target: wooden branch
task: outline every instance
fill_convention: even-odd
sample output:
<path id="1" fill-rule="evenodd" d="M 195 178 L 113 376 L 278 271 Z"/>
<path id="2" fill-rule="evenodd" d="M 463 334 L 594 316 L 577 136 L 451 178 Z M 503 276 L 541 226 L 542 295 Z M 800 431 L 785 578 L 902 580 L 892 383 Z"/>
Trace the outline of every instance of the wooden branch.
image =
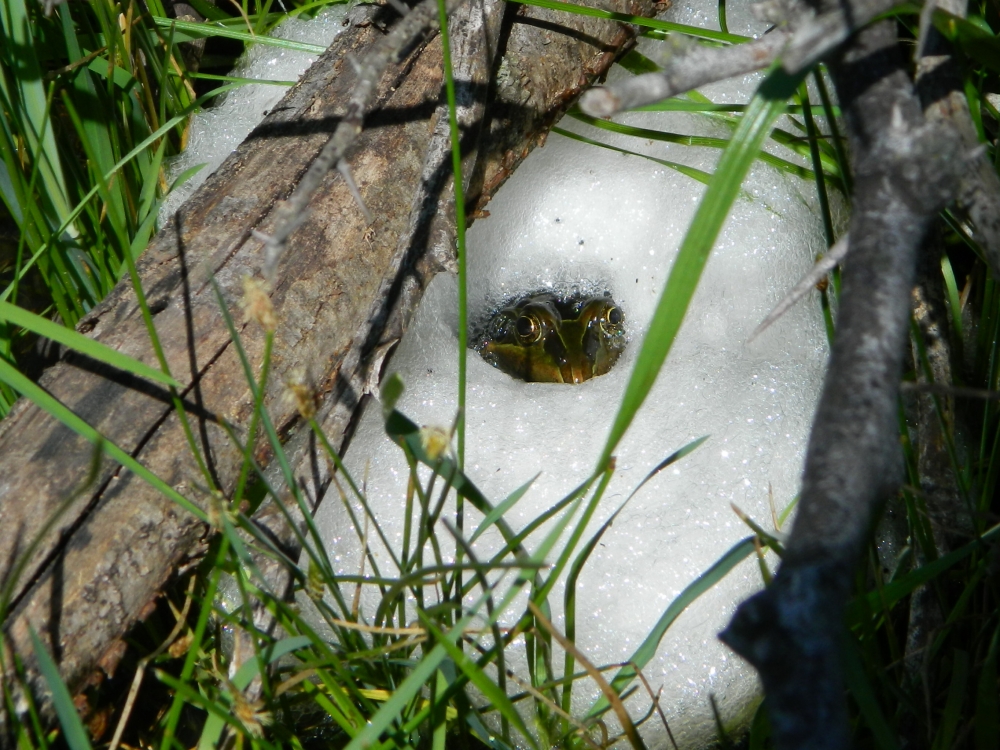
<path id="1" fill-rule="evenodd" d="M 290 197 L 281 206 L 280 218 L 273 235 L 265 236 L 269 251 L 265 259 L 264 274 L 270 278 L 292 232 L 299 226 L 311 198 L 334 165 L 340 170 L 353 195 L 357 190 L 351 181 L 350 172 L 345 160 L 349 149 L 361 134 L 365 116 L 375 99 L 377 88 L 390 64 L 400 62 L 399 55 L 425 32 L 439 29 L 437 0 L 423 0 L 420 4 L 406 14 L 385 37 L 376 43 L 356 69 L 357 78 L 344 114 L 334 132 L 316 157 Z M 463 0 L 446 0 L 446 7 L 449 14 L 462 4 Z M 367 221 L 371 224 L 371 217 L 363 203 L 360 207 Z"/>
<path id="2" fill-rule="evenodd" d="M 580 107 L 586 114 L 596 117 L 608 117 L 625 110 L 661 101 L 704 85 L 763 69 L 773 62 L 788 42 L 789 34 L 783 29 L 775 29 L 759 39 L 726 47 L 711 47 L 694 44 L 678 49 L 665 63 L 661 71 L 633 76 L 607 85 L 592 88 L 581 97 Z"/>
<path id="3" fill-rule="evenodd" d="M 963 71 L 960 62 L 954 58 L 950 43 L 930 24 L 930 12 L 922 16 L 921 37 L 917 62 L 917 89 L 927 119 L 951 130 L 951 137 L 963 143 L 970 153 L 967 172 L 963 175 L 957 199 L 958 206 L 972 220 L 975 239 L 979 242 L 994 278 L 1000 278 L 1000 179 L 985 150 L 981 148 L 964 91 Z M 957 0 L 939 0 L 926 6 L 932 13 L 935 7 L 962 18 L 966 16 L 966 4 Z"/>
<path id="4" fill-rule="evenodd" d="M 854 205 L 836 336 L 827 375 L 810 438 L 798 512 L 781 567 L 770 587 L 742 604 L 721 638 L 758 668 L 765 688 L 776 748 L 847 749 L 849 742 L 840 645 L 844 605 L 852 590 L 854 571 L 873 522 L 884 500 L 897 489 L 902 477 L 898 438 L 898 392 L 909 328 L 910 300 L 918 251 L 936 212 L 955 196 L 968 152 L 943 129 L 926 123 L 898 45 L 894 22 L 880 22 L 859 33 L 831 62 L 831 70 L 848 126 L 855 176 Z"/>
<path id="5" fill-rule="evenodd" d="M 363 199 L 376 217 L 369 227 L 339 174 L 327 172 L 279 265 L 271 298 L 280 316 L 264 403 L 284 440 L 299 481 L 324 485 L 330 470 L 313 453 L 295 406 L 281 399 L 285 374 L 305 364 L 324 399 L 319 416 L 332 444 L 340 447 L 370 375 L 401 330 L 437 265 L 422 261 L 424 235 L 410 232 L 414 195 L 425 174 L 427 149 L 434 130 L 427 125 L 441 101 L 440 41 L 436 38 L 411 51 L 380 83 L 364 129 L 353 148 L 352 171 Z M 29 686 L 39 697 L 45 693 L 27 632 L 34 627 L 59 662 L 64 678 L 75 691 L 113 671 L 123 652 L 122 634 L 146 613 L 176 566 L 201 548 L 209 530 L 142 481 L 104 457 L 94 484 L 83 488 L 94 447 L 31 404 L 21 402 L 0 426 L 0 580 L 7 580 L 15 563 L 60 503 L 78 493 L 12 585 L 11 609 L 4 624 L 5 665 L 21 659 Z M 176 223 L 157 236 L 138 263 L 159 338 L 173 374 L 185 387 L 182 394 L 213 483 L 228 494 L 239 473 L 242 458 L 219 424 L 223 419 L 246 431 L 254 404 L 223 322 L 209 277 L 213 275 L 230 310 L 238 317 L 243 277 L 260 269 L 262 249 L 250 230 L 274 234 L 280 205 L 295 189 L 344 115 L 358 74 L 348 59 L 361 56 L 382 33 L 374 25 L 346 30 L 249 138 L 181 209 Z M 613 22 L 521 6 L 500 39 L 506 74 L 498 83 L 476 169 L 479 201 L 486 201 L 586 86 L 605 73 L 616 55 L 633 41 L 634 30 Z M 39 381 L 47 390 L 178 491 L 204 507 L 208 504 L 201 477 L 167 393 L 69 353 Z M 81 329 L 104 343 L 148 363 L 156 363 L 133 289 L 124 282 L 81 323 Z M 251 363 L 260 366 L 264 336 L 253 324 L 239 329 Z M 653 3 L 642 0 L 614 0 L 615 12 L 650 15 Z M 270 448 L 258 441 L 254 457 L 265 466 L 272 459 Z M 438 244 L 450 252 L 446 233 Z"/>
<path id="6" fill-rule="evenodd" d="M 792 29 L 791 41 L 782 53 L 782 64 L 786 71 L 793 73 L 807 68 L 825 57 L 852 35 L 897 4 L 894 0 L 849 0 L 838 2 L 822 2 L 818 0 L 775 0 L 755 10 L 764 17 L 769 17 L 769 5 L 778 10 L 780 22 L 788 22 Z"/>

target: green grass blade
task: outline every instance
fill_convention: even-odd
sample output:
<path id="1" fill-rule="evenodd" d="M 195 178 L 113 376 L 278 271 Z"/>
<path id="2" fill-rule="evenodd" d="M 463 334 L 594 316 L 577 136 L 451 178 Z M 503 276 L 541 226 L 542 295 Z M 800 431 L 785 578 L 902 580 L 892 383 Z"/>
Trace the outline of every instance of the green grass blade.
<path id="1" fill-rule="evenodd" d="M 628 111 L 643 112 L 677 112 L 700 113 L 744 113 L 748 105 L 733 103 L 722 103 L 691 101 L 679 98 L 672 98 L 631 109 Z M 823 117 L 828 112 L 820 105 L 811 105 L 808 109 L 811 115 Z M 803 114 L 805 110 L 801 105 L 788 105 L 788 114 Z M 834 112 L 839 116 L 839 108 L 834 107 Z"/>
<path id="2" fill-rule="evenodd" d="M 515 490 L 492 510 L 487 514 L 468 541 L 470 545 L 485 531 L 506 515 L 509 510 L 520 500 L 531 486 L 541 474 L 537 474 Z"/>
<path id="3" fill-rule="evenodd" d="M 572 14 L 613 20 L 659 31 L 679 33 L 720 42 L 738 43 L 748 41 L 749 37 L 725 33 L 703 28 L 653 19 L 640 16 L 607 11 L 583 5 L 577 5 L 557 0 L 511 0 L 520 4 L 555 10 L 561 10 Z"/>
<path id="4" fill-rule="evenodd" d="M 808 88 L 804 81 L 799 88 L 799 99 L 803 107 L 804 119 L 809 144 L 810 158 L 812 162 L 820 211 L 823 220 L 825 236 L 828 247 L 832 247 L 836 239 L 826 186 L 826 179 L 824 179 L 822 163 L 820 152 L 820 134 L 813 119 L 809 97 Z"/>
<path id="5" fill-rule="evenodd" d="M 576 592 L 579 575 L 593 551 L 624 508 L 635 495 L 644 485 L 665 468 L 691 453 L 707 440 L 708 435 L 691 442 L 673 453 L 654 467 L 592 536 L 573 560 L 566 579 L 564 591 L 565 636 L 575 642 L 576 626 Z M 571 707 L 572 691 L 573 683 L 569 682 L 564 688 L 562 705 L 567 714 Z M 563 675 L 573 674 L 575 658 L 570 651 L 565 651 Z"/>
<path id="6" fill-rule="evenodd" d="M 424 612 L 418 610 L 417 615 L 434 640 L 444 648 L 457 667 L 464 673 L 469 680 L 498 711 L 519 731 L 532 747 L 537 750 L 538 746 L 533 734 L 529 732 L 520 715 L 507 696 L 489 676 L 466 654 L 458 648 L 456 644 L 445 635 Z"/>
<path id="7" fill-rule="evenodd" d="M 91 746 L 85 729 L 68 690 L 59 673 L 58 668 L 39 638 L 33 627 L 29 626 L 30 635 L 40 670 L 51 693 L 53 704 L 67 744 L 73 750 L 90 750 Z"/>
<path id="8" fill-rule="evenodd" d="M 642 128 L 591 117 L 580 112 L 569 113 L 576 119 L 599 129 L 642 139 L 719 149 L 724 149 L 729 146 L 730 140 L 707 136 L 694 136 Z M 812 170 L 763 151 L 759 151 L 755 156 L 759 160 L 784 172 L 806 179 L 814 179 L 814 174 Z"/>
<path id="9" fill-rule="evenodd" d="M 157 669 L 154 673 L 159 680 L 174 691 L 176 695 L 189 705 L 199 708 L 205 711 L 231 727 L 238 736 L 242 736 L 245 730 L 242 724 L 235 716 L 225 699 L 213 698 L 192 686 L 194 682 L 182 680 L 163 670 Z M 276 746 L 260 738 L 256 738 L 256 742 L 267 748 L 272 748 Z"/>
<path id="10" fill-rule="evenodd" d="M 272 645 L 265 650 L 264 658 L 269 665 L 282 657 L 297 650 L 311 646 L 313 641 L 307 636 L 297 636 L 283 639 Z M 226 724 L 226 720 L 218 714 L 210 713 L 205 722 L 199 743 L 199 747 L 212 748 L 216 747 Z M 255 657 L 246 661 L 232 678 L 232 684 L 238 690 L 244 690 L 257 675 L 261 673 L 262 668 L 260 659 Z"/>
<path id="11" fill-rule="evenodd" d="M 941 266 L 942 276 L 945 286 L 948 317 L 954 340 L 958 346 L 967 339 L 963 334 L 962 309 L 959 290 L 950 259 L 945 253 L 941 259 Z"/>
<path id="12" fill-rule="evenodd" d="M 234 29 L 222 24 L 210 22 L 196 22 L 180 21 L 171 18 L 153 17 L 154 24 L 165 29 L 173 28 L 175 32 L 174 41 L 180 43 L 204 38 L 219 37 L 237 40 L 245 43 L 262 44 L 287 50 L 304 52 L 318 55 L 326 52 L 326 47 L 302 42 L 298 42 L 261 35 L 256 35 Z"/>
<path id="13" fill-rule="evenodd" d="M 846 634 L 842 640 L 841 661 L 844 671 L 845 682 L 869 728 L 874 737 L 877 750 L 897 750 L 898 746 L 895 736 L 887 721 L 874 691 L 864 670 L 858 645 L 853 638 Z"/>
<path id="14" fill-rule="evenodd" d="M 432 724 L 434 728 L 433 731 L 431 750 L 445 750 L 446 746 L 447 732 L 447 703 L 438 706 L 437 710 L 433 712 Z M 448 682 L 442 670 L 440 668 L 436 673 L 435 691 L 434 693 L 435 697 L 446 691 L 448 686 Z M 443 662 L 442 667 L 446 666 L 448 662 Z"/>
<path id="15" fill-rule="evenodd" d="M 784 111 L 787 99 L 793 94 L 803 75 L 789 76 L 780 69 L 774 69 L 769 74 L 754 97 L 717 166 L 679 251 L 641 347 L 625 394 L 598 465 L 606 464 L 652 387 L 677 334 L 717 236 L 741 187 L 744 178 L 755 159 L 774 122 Z"/>
<path id="16" fill-rule="evenodd" d="M 0 301 L 0 320 L 4 320 L 64 345 L 93 359 L 142 378 L 180 389 L 182 386 L 170 376 L 131 357 L 115 350 L 78 332 L 4 301 Z"/>
<path id="17" fill-rule="evenodd" d="M 398 411 L 392 410 L 386 418 L 385 427 L 387 435 L 395 442 L 410 452 L 417 460 L 430 468 L 442 478 L 451 483 L 452 488 L 470 502 L 481 513 L 488 516 L 494 510 L 493 506 L 468 477 L 458 469 L 450 458 L 444 457 L 438 460 L 432 460 L 423 447 L 418 426 Z M 496 526 L 507 542 L 515 538 L 516 534 L 502 517 L 496 520 Z"/>
<path id="18" fill-rule="evenodd" d="M 690 604 L 724 577 L 738 564 L 755 552 L 755 537 L 748 537 L 737 543 L 707 570 L 679 594 L 668 607 L 640 646 L 629 659 L 630 663 L 620 669 L 610 684 L 615 691 L 620 694 L 636 676 L 636 671 L 632 664 L 641 669 L 652 659 L 664 634 L 670 626 Z M 598 716 L 607 710 L 611 705 L 602 695 L 587 713 L 587 718 Z"/>
<path id="19" fill-rule="evenodd" d="M 705 435 L 690 442 L 672 453 L 655 466 L 631 492 L 628 499 L 634 497 L 641 489 L 644 486 L 664 469 L 682 459 L 696 450 L 709 439 L 710 435 Z"/>
<path id="20" fill-rule="evenodd" d="M 707 185 L 711 179 L 711 174 L 702 170 L 678 163 L 660 159 L 636 152 L 606 144 L 558 127 L 553 127 L 552 132 L 583 143 L 628 155 L 643 158 L 669 168 Z"/>
<path id="21" fill-rule="evenodd" d="M 11 65 L 11 69 L 20 71 L 15 84 L 18 88 L 19 112 L 11 114 L 19 120 L 30 158 L 38 165 L 45 190 L 44 195 L 51 200 L 53 209 L 60 220 L 64 219 L 68 211 L 67 190 L 55 137 L 49 121 L 49 100 L 37 53 L 36 44 L 31 32 L 31 15 L 24 0 L 6 0 L 0 7 L 0 21 L 9 50 L 18 50 L 16 63 Z"/>
<path id="22" fill-rule="evenodd" d="M 613 475 L 613 468 L 609 467 L 604 473 L 599 484 L 586 507 L 555 563 L 549 572 L 544 582 L 531 597 L 540 607 L 546 602 L 548 595 L 562 576 L 562 572 L 569 563 L 574 551 L 599 504 Z M 573 515 L 574 510 L 567 514 L 567 520 Z"/>
<path id="23" fill-rule="evenodd" d="M 464 629 L 470 626 L 473 620 L 473 615 L 468 615 L 456 623 L 448 632 L 442 634 L 442 638 L 412 670 L 377 712 L 351 740 L 343 750 L 367 750 L 376 743 L 381 735 L 403 714 L 406 707 L 423 689 L 448 654 L 442 643 L 443 639 L 453 644 L 457 641 Z"/>
<path id="24" fill-rule="evenodd" d="M 109 173 L 103 175 L 106 182 L 114 179 L 116 173 L 145 151 L 151 144 L 168 133 L 176 126 L 185 121 L 190 114 L 205 102 L 237 86 L 230 85 L 221 87 L 199 98 L 185 110 L 168 121 L 137 145 L 117 162 Z M 99 192 L 101 186 L 93 185 L 72 210 L 53 234 L 57 236 L 68 229 L 70 225 L 85 209 L 89 203 Z M 0 300 L 8 299 L 16 285 L 43 255 L 50 250 L 51 239 L 40 245 L 29 260 L 21 268 L 16 279 L 0 295 Z"/>
<path id="25" fill-rule="evenodd" d="M 948 750 L 954 746 L 955 734 L 961 719 L 961 711 L 965 697 L 969 673 L 969 656 L 966 651 L 959 649 L 954 649 L 952 653 L 952 678 L 945 704 L 939 732 L 934 741 L 933 747 L 939 750 Z"/>
<path id="26" fill-rule="evenodd" d="M 200 520 L 207 521 L 207 516 L 203 511 L 114 443 L 103 437 L 99 432 L 73 412 L 61 402 L 21 373 L 4 359 L 0 358 L 0 380 L 6 383 L 56 419 L 93 444 L 98 445 L 112 458 Z"/>
<path id="27" fill-rule="evenodd" d="M 998 692 L 998 640 L 1000 640 L 1000 626 L 994 631 L 986 657 L 982 666 L 977 687 L 975 723 L 975 750 L 993 750 L 1000 746 L 1000 696 Z"/>
<path id="28" fill-rule="evenodd" d="M 990 542 L 1000 538 L 1000 523 L 982 534 L 980 538 L 967 543 L 958 549 L 933 561 L 911 571 L 905 575 L 886 584 L 878 591 L 869 592 L 866 596 L 867 602 L 853 601 L 847 606 L 846 621 L 849 625 L 854 626 L 860 623 L 866 611 L 876 611 L 883 607 L 891 607 L 920 586 L 943 574 L 947 570 L 974 553 L 982 550 L 983 543 Z"/>
<path id="29" fill-rule="evenodd" d="M 933 16 L 933 23 L 936 29 L 951 42 L 962 49 L 969 57 L 989 68 L 995 72 L 1000 71 L 1000 39 L 987 28 L 982 28 L 972 21 L 952 14 L 942 9 L 935 9 Z"/>
<path id="30" fill-rule="evenodd" d="M 155 150 L 150 160 L 142 170 L 142 186 L 139 196 L 139 203 L 136 218 L 141 223 L 147 216 L 156 212 L 159 206 L 157 199 L 157 190 L 160 170 L 167 143 L 166 139 L 162 139 L 159 145 Z"/>

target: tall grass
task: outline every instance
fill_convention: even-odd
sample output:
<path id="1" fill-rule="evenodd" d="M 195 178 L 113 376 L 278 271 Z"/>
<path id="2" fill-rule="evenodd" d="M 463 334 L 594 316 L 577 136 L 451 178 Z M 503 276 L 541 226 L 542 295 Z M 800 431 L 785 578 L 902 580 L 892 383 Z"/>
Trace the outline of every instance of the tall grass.
<path id="1" fill-rule="evenodd" d="M 115 286 L 155 233 L 158 208 L 167 189 L 161 163 L 183 146 L 189 117 L 201 105 L 239 83 L 230 83 L 198 96 L 199 73 L 187 72 L 179 44 L 192 36 L 181 36 L 159 0 L 141 3 L 130 0 L 61 4 L 47 16 L 36 0 L 5 0 L 0 9 L 0 197 L 0 300 L 58 320 L 70 329 Z M 202 36 L 219 36 L 235 30 L 244 39 L 265 31 L 286 15 L 269 13 L 270 2 L 258 9 L 244 7 L 235 20 L 207 3 L 195 2 L 216 24 L 201 24 Z M 36 338 L 20 325 L 0 319 L 0 355 L 12 365 L 34 370 L 31 347 Z M 0 383 L 0 416 L 6 413 L 17 394 L 5 383 Z"/>
<path id="2" fill-rule="evenodd" d="M 639 688 L 642 668 L 681 611 L 741 561 L 767 546 L 781 553 L 780 542 L 758 527 L 680 594 L 626 664 L 594 665 L 574 647 L 576 578 L 618 512 L 588 536 L 614 468 L 614 450 L 645 398 L 670 348 L 714 242 L 750 166 L 757 160 L 815 182 L 828 239 L 835 240 L 828 191 L 850 192 L 850 177 L 832 103 L 817 72 L 814 103 L 802 80 L 771 70 L 746 106 L 717 105 L 696 93 L 657 106 L 699 112 L 726 125 L 730 138 L 702 139 L 585 119 L 590 126 L 638 137 L 720 148 L 720 164 L 712 174 L 661 161 L 706 186 L 697 215 L 674 264 L 600 460 L 572 493 L 520 530 L 505 521 L 531 483 L 493 504 L 462 471 L 462 440 L 422 430 L 395 408 L 403 384 L 391 379 L 383 391 L 385 431 L 398 444 L 410 472 L 404 542 L 392 552 L 392 570 L 380 570 L 372 554 L 357 575 L 338 574 L 311 521 L 300 538 L 302 561 L 291 561 L 238 509 L 252 488 L 255 506 L 266 495 L 289 514 L 254 458 L 254 446 L 241 444 L 246 469 L 231 498 L 217 498 L 207 517 L 218 532 L 186 595 L 174 592 L 167 610 L 132 635 L 136 647 L 146 647 L 155 680 L 146 680 L 133 715 L 113 707 L 129 745 L 303 747 L 319 742 L 353 748 L 466 747 L 605 747 L 619 740 L 643 747 L 636 725 L 654 718 L 630 715 L 622 700 Z M 68 330 L 120 280 L 151 236 L 165 188 L 161 161 L 183 145 L 187 116 L 220 90 L 198 96 L 197 78 L 186 70 L 177 44 L 206 34 L 253 40 L 281 17 L 269 3 L 242 6 L 234 19 L 205 3 L 192 2 L 213 24 L 171 24 L 158 0 L 60 5 L 49 18 L 31 0 L 4 0 L 0 52 L 2 225 L 17 229 L 0 236 L 0 411 L 6 411 L 20 391 L 108 450 L 97 434 L 18 371 L 33 336 L 47 336 L 103 360 L 114 355 Z M 926 520 L 912 426 L 902 423 L 910 481 L 903 494 L 909 542 L 887 574 L 874 553 L 850 611 L 847 666 L 858 745 L 892 749 L 902 734 L 926 739 L 929 747 L 998 747 L 997 664 L 1000 635 L 993 578 L 1000 406 L 989 400 L 976 410 L 977 434 L 957 435 L 954 422 L 942 420 L 960 490 L 969 501 L 975 536 L 951 552 L 937 550 Z M 1000 295 L 957 219 L 942 264 L 952 330 L 968 353 L 967 383 L 998 390 Z M 41 642 L 35 641 L 39 662 L 51 688 L 61 730 L 47 733 L 31 701 L 20 711 L 3 692 L 16 740 L 21 747 L 90 747 L 89 735 Z M 945 617 L 916 678 L 906 661 L 907 602 L 920 585 L 931 587 Z M 221 305 L 257 404 L 253 419 L 281 464 L 295 505 L 309 506 L 291 475 L 276 431 L 261 403 L 269 362 L 249 363 L 226 307 Z M 302 414 L 339 473 L 335 483 L 347 512 L 362 508 L 354 523 L 361 545 L 381 531 L 362 482 L 347 474 L 307 408 Z M 721 33 L 625 16 L 549 0 L 531 0 L 531 4 L 641 23 L 653 37 L 681 33 L 720 44 L 744 41 L 725 30 L 725 2 L 719 2 Z M 987 89 L 996 81 L 981 62 L 983 33 L 995 44 L 996 14 L 981 8 L 975 55 L 970 51 L 970 93 Z M 258 567 L 259 555 L 279 560 L 291 570 L 299 596 L 294 603 L 274 594 Z M 234 631 L 249 635 L 255 654 L 234 672 L 227 643 Z M 449 498 L 460 498 L 483 517 L 475 530 L 446 515 Z M 573 715 L 573 694 L 584 680 L 599 685 L 601 697 L 581 715 Z M 519 640 L 528 654 L 528 676 L 508 673 L 505 650 Z M 280 627 L 275 634 L 258 630 L 247 613 L 260 601 Z M 998 116 L 985 98 L 973 97 L 984 133 L 995 134 Z M 767 721 L 759 709 L 751 721 L 749 747 L 767 747 Z M 472 542 L 490 529 L 503 540 L 499 550 L 482 560 Z M 564 633 L 556 632 L 549 615 L 558 582 L 563 584 Z M 357 605 L 362 587 L 377 590 L 378 609 L 364 618 Z M 697 449 L 698 441 L 672 451 L 650 476 Z M 172 386 L 169 376 L 118 360 L 117 365 Z M 653 64 L 634 51 L 622 61 L 632 71 L 646 70 Z M 766 582 L 769 563 L 758 558 Z M 163 485 L 183 505 L 190 501 Z"/>

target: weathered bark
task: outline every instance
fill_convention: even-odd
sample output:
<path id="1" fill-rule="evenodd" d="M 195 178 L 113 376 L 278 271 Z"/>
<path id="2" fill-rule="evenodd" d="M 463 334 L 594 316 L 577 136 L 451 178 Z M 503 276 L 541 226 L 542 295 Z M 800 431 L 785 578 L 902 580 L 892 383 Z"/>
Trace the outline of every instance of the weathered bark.
<path id="1" fill-rule="evenodd" d="M 783 749 L 838 750 L 849 748 L 850 739 L 842 677 L 843 614 L 859 558 L 881 506 L 902 482 L 902 465 L 898 442 L 898 399 L 918 253 L 936 213 L 956 194 L 966 155 L 962 145 L 925 120 L 891 21 L 869 25 L 834 55 L 829 64 L 848 127 L 855 181 L 849 250 L 845 263 L 836 338 L 808 446 L 799 508 L 783 559 L 772 586 L 741 604 L 722 638 L 759 670 L 765 690 L 775 746 Z"/>
<path id="2" fill-rule="evenodd" d="M 436 263 L 421 263 L 422 244 L 399 242 L 409 229 L 413 198 L 424 173 L 426 152 L 442 92 L 439 38 L 420 45 L 382 80 L 375 108 L 347 160 L 375 221 L 368 227 L 342 179 L 332 172 L 311 200 L 309 213 L 290 239 L 271 297 L 280 316 L 264 403 L 288 446 L 288 457 L 300 476 L 326 481 L 327 469 L 317 472 L 294 405 L 281 399 L 283 377 L 296 366 L 307 366 L 324 397 L 320 418 L 333 445 L 340 446 L 371 370 L 403 327 Z M 8 579 L 16 562 L 62 502 L 73 500 L 33 552 L 13 586 L 4 639 L 8 669 L 15 651 L 36 694 L 45 694 L 27 633 L 33 627 L 58 660 L 65 680 L 76 690 L 101 671 L 112 672 L 121 654 L 121 635 L 145 613 L 176 566 L 206 538 L 207 527 L 116 463 L 103 457 L 94 484 L 83 487 L 92 462 L 93 446 L 30 403 L 19 403 L 0 427 L 0 580 Z M 347 29 L 249 138 L 181 209 L 175 224 L 158 234 L 138 263 L 161 346 L 175 378 L 184 385 L 183 399 L 214 483 L 226 493 L 232 489 L 243 459 L 220 425 L 222 418 L 246 431 L 254 406 L 209 279 L 213 275 L 231 312 L 238 318 L 243 277 L 259 270 L 262 249 L 250 231 L 273 232 L 278 202 L 289 195 L 334 128 L 356 77 L 348 55 L 360 55 L 381 33 L 374 25 Z M 634 33 L 617 23 L 512 5 L 500 45 L 504 57 L 477 166 L 480 201 L 487 200 L 577 95 L 606 70 Z M 102 433 L 195 503 L 207 507 L 205 486 L 167 392 L 69 353 L 43 375 L 40 384 Z M 106 344 L 150 364 L 157 362 L 131 284 L 123 283 L 81 323 L 81 329 Z M 261 363 L 264 336 L 254 325 L 240 327 L 242 342 L 254 367 Z M 653 4 L 644 0 L 614 0 L 611 10 L 649 16 Z M 259 443 L 254 456 L 264 465 L 273 457 L 265 443 Z"/>

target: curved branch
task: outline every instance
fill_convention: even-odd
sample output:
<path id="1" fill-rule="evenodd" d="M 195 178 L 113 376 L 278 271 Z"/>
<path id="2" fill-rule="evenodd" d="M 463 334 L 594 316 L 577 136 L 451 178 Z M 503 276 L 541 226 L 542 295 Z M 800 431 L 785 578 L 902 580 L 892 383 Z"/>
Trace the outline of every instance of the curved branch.
<path id="1" fill-rule="evenodd" d="M 863 30 L 831 64 L 831 70 L 847 121 L 856 177 L 849 252 L 845 267 L 836 339 L 808 447 L 799 509 L 782 564 L 771 587 L 742 604 L 721 638 L 758 668 L 767 694 L 773 733 L 778 748 L 847 748 L 849 739 L 841 672 L 843 661 L 841 647 L 843 609 L 852 588 L 853 574 L 874 520 L 884 500 L 896 490 L 902 478 L 897 416 L 899 384 L 909 329 L 910 299 L 919 248 L 937 211 L 953 197 L 966 160 L 959 144 L 940 128 L 926 123 L 900 52 L 893 22 L 882 22 Z"/>
<path id="2" fill-rule="evenodd" d="M 581 97 L 580 107 L 586 114 L 596 117 L 609 117 L 619 112 L 663 100 L 701 86 L 762 69 L 771 64 L 788 42 L 789 36 L 785 30 L 776 29 L 757 40 L 726 47 L 710 47 L 695 45 L 684 51 L 680 51 L 667 61 L 662 71 L 638 75 L 609 85 L 592 88 Z"/>

